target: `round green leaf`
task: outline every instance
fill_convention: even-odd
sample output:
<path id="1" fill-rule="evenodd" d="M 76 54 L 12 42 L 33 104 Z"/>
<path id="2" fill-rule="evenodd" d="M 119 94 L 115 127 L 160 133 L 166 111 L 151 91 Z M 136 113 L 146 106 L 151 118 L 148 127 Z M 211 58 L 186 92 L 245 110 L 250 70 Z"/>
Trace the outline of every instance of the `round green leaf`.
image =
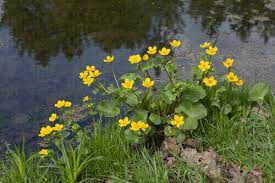
<path id="1" fill-rule="evenodd" d="M 159 115 L 152 113 L 151 113 L 149 117 L 149 119 L 152 123 L 156 125 L 160 125 L 161 123 L 161 119 Z"/>
<path id="2" fill-rule="evenodd" d="M 225 115 L 229 114 L 232 110 L 232 106 L 229 104 L 225 104 L 227 105 L 224 105 L 222 110 Z"/>
<path id="3" fill-rule="evenodd" d="M 135 94 L 131 93 L 127 96 L 126 103 L 132 106 L 134 106 L 138 104 L 139 102 L 138 98 Z"/>
<path id="4" fill-rule="evenodd" d="M 270 88 L 267 84 L 263 83 L 259 83 L 255 84 L 250 90 L 249 93 L 249 99 L 250 101 L 263 102 L 265 96 L 269 93 L 270 89 Z"/>
<path id="5" fill-rule="evenodd" d="M 189 117 L 195 119 L 201 119 L 207 116 L 207 109 L 200 103 L 195 103 L 195 104 L 188 101 L 184 101 L 175 109 L 176 113 L 184 113 Z"/>
<path id="6" fill-rule="evenodd" d="M 191 118 L 187 118 L 184 123 L 180 128 L 180 129 L 191 130 L 197 129 L 198 125 L 198 120 L 196 119 Z"/>
<path id="7" fill-rule="evenodd" d="M 184 99 L 186 99 L 192 102 L 197 102 L 202 99 L 206 96 L 206 92 L 205 92 L 204 88 L 198 85 L 197 86 L 190 88 L 187 90 L 184 96 Z"/>
<path id="8" fill-rule="evenodd" d="M 139 137 L 131 131 L 128 129 L 124 131 L 126 139 L 130 142 L 133 143 L 138 143 L 139 139 Z"/>
<path id="9" fill-rule="evenodd" d="M 174 129 L 170 126 L 165 126 L 164 129 L 164 134 L 167 136 L 175 136 L 176 132 L 175 129 Z"/>
<path id="10" fill-rule="evenodd" d="M 186 137 L 186 135 L 182 133 L 180 134 L 176 137 L 177 144 L 178 143 L 183 143 L 185 141 Z"/>
<path id="11" fill-rule="evenodd" d="M 132 120 L 137 121 L 147 121 L 148 115 L 148 111 L 144 110 L 137 110 L 139 111 L 135 111 L 135 113 L 133 117 L 132 116 Z"/>
<path id="12" fill-rule="evenodd" d="M 114 117 L 120 114 L 120 108 L 115 105 L 114 102 L 110 101 L 102 101 L 98 104 L 97 109 L 98 112 L 106 117 Z"/>

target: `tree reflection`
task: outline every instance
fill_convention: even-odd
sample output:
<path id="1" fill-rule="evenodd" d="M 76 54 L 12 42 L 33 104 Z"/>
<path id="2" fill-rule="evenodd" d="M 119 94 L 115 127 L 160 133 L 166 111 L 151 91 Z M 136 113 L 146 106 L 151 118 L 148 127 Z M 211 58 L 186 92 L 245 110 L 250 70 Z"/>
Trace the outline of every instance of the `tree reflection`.
<path id="1" fill-rule="evenodd" d="M 11 34 L 21 55 L 26 52 L 34 57 L 38 64 L 46 66 L 51 57 L 55 57 L 62 52 L 69 61 L 72 57 L 81 55 L 83 50 L 91 40 L 101 47 L 107 52 L 123 47 L 131 49 L 143 44 L 149 36 L 150 41 L 163 39 L 167 39 L 168 35 L 182 29 L 184 25 L 180 19 L 181 7 L 183 7 L 180 0 L 160 0 L 156 1 L 150 0 L 108 0 L 104 1 L 96 0 L 27 0 L 6 0 L 4 4 L 4 12 L 1 24 L 1 27 L 8 26 Z M 161 32 L 161 27 L 166 27 L 166 31 Z"/>
<path id="2" fill-rule="evenodd" d="M 250 35 L 253 29 L 257 29 L 257 31 L 263 39 L 267 42 L 270 36 L 275 36 L 275 12 L 268 8 L 268 1 L 250 0 L 206 0 L 191 0 L 188 12 L 191 16 L 193 18 L 200 20 L 203 28 L 209 35 L 213 35 L 219 32 L 220 25 L 226 21 L 228 21 L 231 29 L 232 30 L 237 33 L 241 40 L 246 40 Z"/>

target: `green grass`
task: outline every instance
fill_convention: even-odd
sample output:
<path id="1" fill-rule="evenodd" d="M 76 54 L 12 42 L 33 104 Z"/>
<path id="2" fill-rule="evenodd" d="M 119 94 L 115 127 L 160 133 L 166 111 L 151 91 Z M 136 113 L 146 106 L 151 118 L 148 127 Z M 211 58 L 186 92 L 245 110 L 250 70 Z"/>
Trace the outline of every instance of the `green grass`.
<path id="1" fill-rule="evenodd" d="M 160 151 L 153 152 L 148 150 L 142 145 L 138 147 L 132 147 L 126 140 L 122 131 L 115 125 L 106 125 L 103 129 L 99 124 L 90 136 L 86 137 L 82 144 L 75 146 L 68 144 L 60 145 L 59 154 L 53 159 L 39 157 L 35 153 L 27 157 L 24 149 L 17 148 L 13 151 L 10 151 L 6 162 L 2 161 L 0 165 L 0 182 L 20 183 L 31 182 L 98 182 L 110 179 L 114 182 L 123 183 L 123 182 L 152 183 L 181 182 L 192 182 L 196 179 L 199 182 L 207 182 L 207 176 L 197 167 L 188 167 L 186 163 L 179 157 L 175 157 L 176 161 L 172 166 L 168 167 L 165 163 L 162 155 Z M 222 115 L 216 115 L 215 120 L 206 122 L 200 125 L 201 128 L 192 134 L 199 144 L 197 148 L 201 150 L 205 149 L 212 148 L 220 154 L 225 162 L 233 162 L 244 167 L 248 170 L 252 170 L 254 166 L 260 167 L 263 173 L 264 180 L 267 182 L 274 182 L 274 169 L 275 165 L 274 158 L 274 123 L 275 119 L 270 111 L 270 117 L 266 119 L 255 117 L 241 121 L 237 118 L 230 119 Z"/>

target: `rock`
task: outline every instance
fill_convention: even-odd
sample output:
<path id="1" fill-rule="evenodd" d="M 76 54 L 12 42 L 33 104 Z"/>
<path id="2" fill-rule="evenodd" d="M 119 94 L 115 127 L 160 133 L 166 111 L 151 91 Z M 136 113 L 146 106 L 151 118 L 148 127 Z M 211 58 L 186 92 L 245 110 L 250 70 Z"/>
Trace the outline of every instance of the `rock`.
<path id="1" fill-rule="evenodd" d="M 162 148 L 164 155 L 164 157 L 168 157 L 168 156 L 173 154 L 174 153 L 179 154 L 180 152 L 180 148 L 176 141 L 176 139 L 171 137 L 167 137 L 163 142 L 163 146 Z"/>

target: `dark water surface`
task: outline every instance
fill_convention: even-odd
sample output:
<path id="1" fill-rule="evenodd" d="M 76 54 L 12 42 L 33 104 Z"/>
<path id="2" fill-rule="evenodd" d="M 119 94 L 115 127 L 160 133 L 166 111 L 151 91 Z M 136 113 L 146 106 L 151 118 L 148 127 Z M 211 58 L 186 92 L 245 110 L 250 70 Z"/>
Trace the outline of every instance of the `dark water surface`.
<path id="1" fill-rule="evenodd" d="M 47 120 L 48 114 L 54 110 L 53 105 L 57 99 L 64 98 L 79 103 L 84 95 L 91 93 L 78 79 L 78 72 L 88 64 L 97 65 L 107 79 L 111 78 L 109 66 L 103 63 L 102 59 L 108 54 L 114 54 L 116 58 L 115 62 L 117 71 L 121 74 L 132 68 L 127 60 L 129 54 L 140 52 L 144 52 L 145 46 L 154 44 L 159 45 L 167 43 L 171 39 L 176 38 L 183 41 L 183 45 L 177 52 L 177 60 L 182 71 L 182 75 L 187 78 L 190 74 L 190 67 L 196 63 L 196 52 L 200 43 L 207 40 L 218 40 L 221 56 L 216 59 L 219 61 L 232 54 L 237 62 L 239 74 L 248 80 L 263 80 L 275 86 L 275 0 L 122 0 L 7 0 L 1 1 L 0 46 L 0 141 L 6 140 L 10 143 L 19 142 L 23 136 L 28 140 L 36 135 L 42 124 Z M 221 66 L 217 63 L 219 72 L 223 72 Z"/>

